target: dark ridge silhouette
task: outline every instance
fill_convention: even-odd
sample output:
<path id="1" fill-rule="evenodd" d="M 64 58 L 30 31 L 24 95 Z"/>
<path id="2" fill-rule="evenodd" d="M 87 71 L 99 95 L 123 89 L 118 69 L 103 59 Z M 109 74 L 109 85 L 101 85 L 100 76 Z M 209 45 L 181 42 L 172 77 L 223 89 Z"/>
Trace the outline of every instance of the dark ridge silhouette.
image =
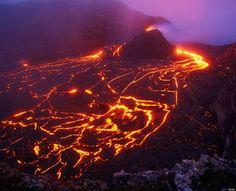
<path id="1" fill-rule="evenodd" d="M 125 46 L 122 52 L 122 54 L 125 58 L 140 59 L 162 59 L 172 55 L 173 51 L 173 47 L 166 39 L 160 31 L 156 30 L 152 31 L 151 31 L 143 33 L 137 36 Z"/>

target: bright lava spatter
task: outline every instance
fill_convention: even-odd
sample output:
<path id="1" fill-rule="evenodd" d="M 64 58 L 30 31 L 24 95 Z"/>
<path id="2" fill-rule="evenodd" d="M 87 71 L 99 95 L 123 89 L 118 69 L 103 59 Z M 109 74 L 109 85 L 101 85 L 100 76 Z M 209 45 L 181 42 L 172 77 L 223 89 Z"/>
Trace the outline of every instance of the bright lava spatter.
<path id="1" fill-rule="evenodd" d="M 141 145 L 164 124 L 169 114 L 178 104 L 178 90 L 187 86 L 185 79 L 190 72 L 204 69 L 209 66 L 202 56 L 178 49 L 176 54 L 189 57 L 185 60 L 166 63 L 143 63 L 138 66 L 125 63 L 117 59 L 113 61 L 106 61 L 103 50 L 93 55 L 77 58 L 67 58 L 52 62 L 43 63 L 38 65 L 23 67 L 21 71 L 6 74 L 1 77 L 6 81 L 5 89 L 1 89 L 0 96 L 11 93 L 18 92 L 31 98 L 26 101 L 32 104 L 1 122 L 0 136 L 0 153 L 9 160 L 14 162 L 24 171 L 32 171 L 36 174 L 56 173 L 58 177 L 69 176 L 80 177 L 92 164 L 107 160 L 118 155 L 123 151 Z M 119 57 L 122 46 L 119 46 L 113 53 L 113 57 Z"/>

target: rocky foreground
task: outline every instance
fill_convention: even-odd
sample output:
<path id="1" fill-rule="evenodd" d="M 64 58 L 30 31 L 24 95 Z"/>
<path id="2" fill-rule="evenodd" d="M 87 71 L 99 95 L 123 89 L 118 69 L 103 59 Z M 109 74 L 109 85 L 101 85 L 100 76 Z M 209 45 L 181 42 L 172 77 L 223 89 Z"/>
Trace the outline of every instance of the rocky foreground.
<path id="1" fill-rule="evenodd" d="M 123 190 L 121 191 L 130 190 L 163 190 L 172 191 L 177 190 L 181 191 L 202 190 L 228 190 L 236 188 L 236 160 L 227 160 L 217 157 L 211 157 L 203 154 L 198 161 L 188 160 L 184 160 L 180 163 L 175 165 L 171 170 L 167 169 L 163 169 L 159 171 L 146 171 L 134 174 L 128 173 L 123 171 L 115 173 L 111 182 L 108 183 L 95 180 L 65 180 L 67 181 L 57 180 L 53 177 L 49 175 L 45 176 L 31 176 L 20 172 L 16 169 L 11 168 L 5 163 L 0 163 L 0 189 L 6 191 L 18 190 L 41 191 L 49 191 L 53 190 L 62 191 L 98 190 Z"/>

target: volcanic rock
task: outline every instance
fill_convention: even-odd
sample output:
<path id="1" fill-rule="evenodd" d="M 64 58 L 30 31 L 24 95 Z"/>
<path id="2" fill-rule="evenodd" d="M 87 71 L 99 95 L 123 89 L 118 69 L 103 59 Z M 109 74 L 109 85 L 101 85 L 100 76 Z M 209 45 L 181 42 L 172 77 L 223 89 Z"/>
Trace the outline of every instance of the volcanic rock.
<path id="1" fill-rule="evenodd" d="M 235 141 L 236 120 L 236 80 L 233 81 L 225 85 L 219 93 L 218 96 L 217 100 L 210 106 L 211 111 L 215 113 L 217 116 L 218 124 L 218 128 L 222 139 L 224 143 L 224 150 L 223 157 L 226 158 L 231 158 L 232 156 L 232 147 Z"/>
<path id="2" fill-rule="evenodd" d="M 80 190 L 93 191 L 118 190 L 162 190 L 171 191 L 212 190 L 221 190 L 227 188 L 235 188 L 236 186 L 235 180 L 236 176 L 236 160 L 227 160 L 217 157 L 218 156 L 212 157 L 206 155 L 202 155 L 198 161 L 190 160 L 184 160 L 180 163 L 175 165 L 175 166 L 172 170 L 164 169 L 153 171 L 145 171 L 137 173 L 127 173 L 123 170 L 114 174 L 113 178 L 111 183 L 94 180 L 84 179 L 86 180 L 75 180 L 71 179 L 65 180 L 58 180 L 49 175 L 47 176 L 37 175 L 28 175 L 20 172 L 16 169 L 11 168 L 7 163 L 0 163 L 0 190 L 8 191 L 15 190 L 42 191 L 49 191 L 53 190 L 64 191 Z"/>
<path id="3" fill-rule="evenodd" d="M 220 135 L 222 140 L 224 144 L 224 149 L 223 158 L 232 158 L 235 149 L 233 147 L 236 140 L 236 76 L 235 78 L 236 70 L 236 44 L 234 44 L 229 48 L 221 55 L 216 59 L 216 63 L 220 68 L 222 70 L 221 75 L 223 76 L 227 76 L 225 81 L 221 88 L 218 92 L 217 97 L 214 102 L 210 106 L 211 111 L 216 114 L 217 118 L 217 124 Z"/>
<path id="4" fill-rule="evenodd" d="M 123 171 L 114 174 L 113 185 L 117 190 L 165 190 L 172 191 L 177 190 L 181 191 L 204 190 L 210 190 L 207 188 L 211 188 L 211 190 L 220 190 L 224 188 L 224 186 L 234 186 L 233 179 L 236 175 L 236 165 L 235 161 L 229 161 L 216 157 L 210 157 L 206 155 L 202 155 L 198 161 L 190 160 L 184 160 L 180 163 L 175 165 L 175 166 L 172 170 L 164 169 L 157 171 L 145 171 L 138 173 L 134 174 L 126 173 Z M 228 176 L 232 176 L 232 178 L 228 177 L 228 183 L 224 182 L 224 176 Z M 204 181 L 203 176 L 204 178 L 209 174 L 214 175 Z M 217 177 L 217 183 L 214 182 L 215 177 Z M 222 181 L 223 181 L 225 185 L 222 185 Z"/>
<path id="5" fill-rule="evenodd" d="M 126 45 L 124 47 L 122 51 L 122 56 L 126 58 L 137 59 L 162 59 L 166 58 L 172 54 L 173 52 L 173 47 L 166 39 L 161 32 L 157 30 L 147 32 L 143 33 L 136 37 Z"/>
<path id="6" fill-rule="evenodd" d="M 230 48 L 226 49 L 224 53 L 217 58 L 216 61 L 217 63 L 222 65 L 226 65 L 231 68 L 235 73 L 236 71 L 236 43 L 232 44 Z"/>
<path id="7" fill-rule="evenodd" d="M 175 174 L 175 180 L 174 180 L 178 190 L 180 191 L 203 190 L 223 190 L 225 186 L 229 185 L 234 184 L 231 178 L 229 177 L 231 176 L 235 178 L 236 174 L 236 165 L 235 161 L 228 161 L 221 158 L 216 157 L 212 157 L 205 155 L 201 155 L 201 158 L 197 161 L 187 160 L 183 160 L 182 163 L 176 165 L 173 170 L 174 170 Z M 228 178 L 229 182 L 224 185 L 224 176 L 229 176 L 227 175 L 231 174 Z M 207 176 L 212 175 L 209 177 Z"/>

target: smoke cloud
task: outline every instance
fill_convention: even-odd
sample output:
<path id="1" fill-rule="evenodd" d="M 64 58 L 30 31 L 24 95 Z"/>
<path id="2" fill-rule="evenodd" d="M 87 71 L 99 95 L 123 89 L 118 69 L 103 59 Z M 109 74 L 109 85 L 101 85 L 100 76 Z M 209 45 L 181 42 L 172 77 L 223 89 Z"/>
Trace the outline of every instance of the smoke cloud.
<path id="1" fill-rule="evenodd" d="M 236 0 L 121 0 L 130 7 L 137 10 L 142 12 L 148 15 L 157 16 L 161 16 L 169 20 L 174 24 L 175 28 L 170 28 L 167 26 L 161 26 L 162 31 L 167 38 L 171 41 L 177 42 L 190 41 L 199 42 L 217 45 L 231 43 L 236 41 Z M 28 0 L 0 0 L 0 4 L 11 3 L 17 3 L 20 2 Z"/>
<path id="2" fill-rule="evenodd" d="M 129 6 L 146 14 L 156 16 L 160 16 L 164 17 L 168 19 L 176 26 L 176 30 L 170 29 L 167 32 L 166 27 L 164 33 L 166 37 L 173 41 L 192 41 L 212 44 L 217 45 L 231 43 L 236 41 L 236 21 L 235 17 L 236 11 L 236 0 L 144 0 L 121 0 Z"/>

